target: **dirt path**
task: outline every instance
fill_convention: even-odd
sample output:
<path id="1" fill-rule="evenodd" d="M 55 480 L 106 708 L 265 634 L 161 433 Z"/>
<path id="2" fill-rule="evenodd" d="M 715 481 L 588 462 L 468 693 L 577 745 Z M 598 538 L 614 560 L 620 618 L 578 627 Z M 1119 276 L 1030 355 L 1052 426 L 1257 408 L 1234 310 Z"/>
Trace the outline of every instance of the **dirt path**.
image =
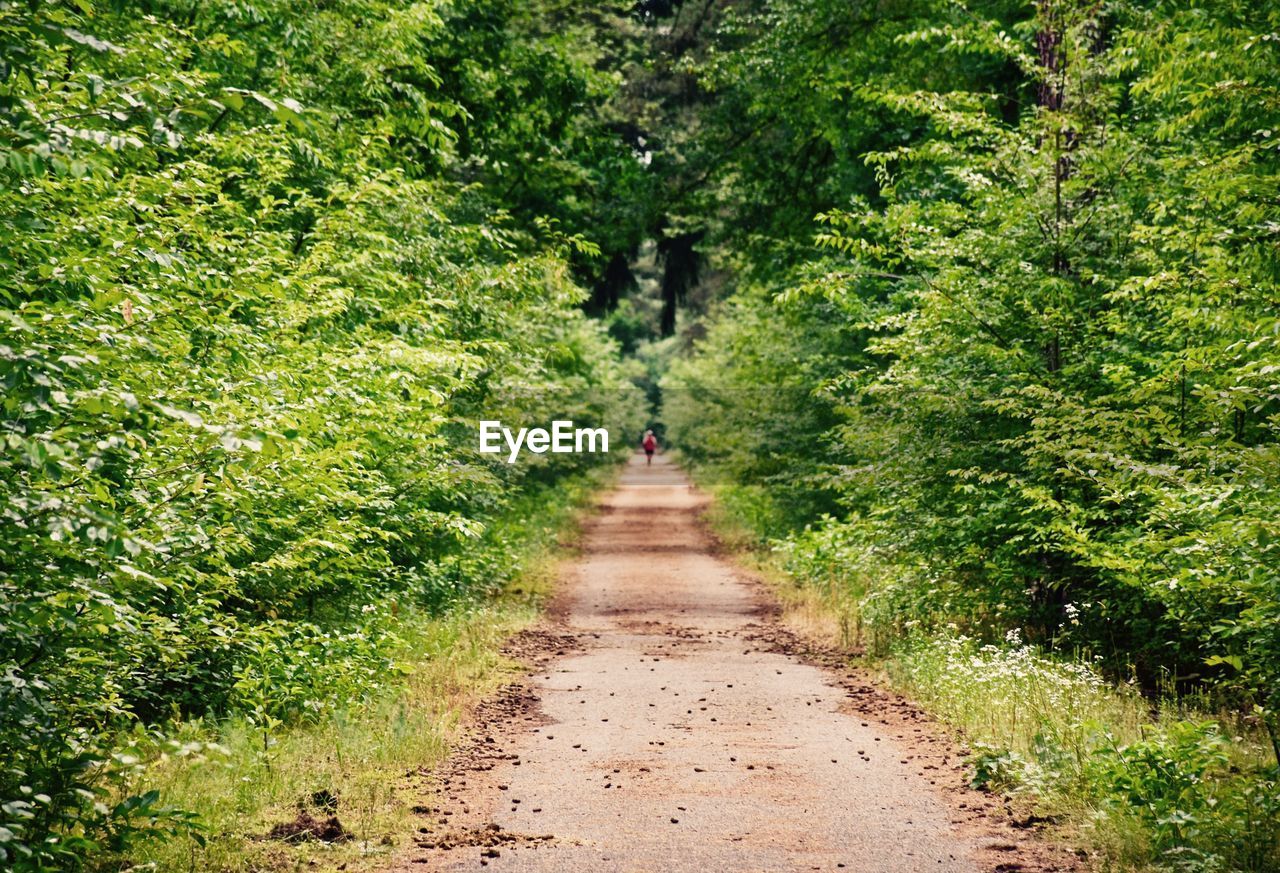
<path id="1" fill-rule="evenodd" d="M 983 862 L 994 848 L 978 829 L 960 825 L 954 806 L 923 774 L 917 748 L 850 706 L 850 698 L 869 691 L 842 684 L 841 677 L 771 646 L 758 586 L 720 557 L 696 518 L 704 503 L 681 471 L 659 457 L 650 469 L 634 461 L 585 532 L 584 551 L 566 580 L 555 629 L 526 638 L 526 654 L 539 666 L 529 681 L 486 705 L 473 742 L 457 756 L 436 805 L 419 808 L 428 823 L 402 869 L 558 871 L 618 870 L 635 871 L 848 870 L 890 873 L 1057 869 L 1016 863 L 1017 845 L 994 846 L 1006 864 Z"/>

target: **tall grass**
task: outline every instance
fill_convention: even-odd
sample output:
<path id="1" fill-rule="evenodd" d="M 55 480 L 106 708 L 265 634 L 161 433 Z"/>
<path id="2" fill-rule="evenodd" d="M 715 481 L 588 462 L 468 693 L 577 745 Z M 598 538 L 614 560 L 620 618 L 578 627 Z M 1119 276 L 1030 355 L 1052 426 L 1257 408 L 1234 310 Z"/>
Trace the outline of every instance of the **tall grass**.
<path id="1" fill-rule="evenodd" d="M 1280 871 L 1280 800 L 1275 763 L 1261 731 L 1236 715 L 1209 717 L 1169 701 L 1157 704 L 1127 686 L 1110 684 L 1086 663 L 1055 658 L 1023 643 L 1012 633 L 1004 646 L 982 645 L 962 636 L 915 636 L 901 642 L 885 665 L 892 681 L 940 718 L 960 729 L 973 746 L 974 784 L 1029 798 L 1044 815 L 1065 819 L 1119 867 L 1206 871 Z"/>
<path id="2" fill-rule="evenodd" d="M 113 866 L 178 873 L 245 873 L 267 869 L 379 869 L 422 821 L 410 811 L 423 797 L 432 770 L 443 761 L 464 717 L 474 704 L 518 673 L 521 667 L 500 654 L 505 639 L 534 623 L 555 581 L 557 556 L 586 502 L 617 474 L 612 470 L 596 470 L 516 510 L 490 533 L 504 542 L 516 564 L 508 568 L 511 581 L 498 591 L 459 602 L 441 616 L 405 605 L 392 611 L 394 676 L 379 682 L 384 690 L 349 704 L 336 706 L 305 722 L 266 730 L 251 715 L 176 721 L 164 733 L 139 731 L 125 746 L 135 775 L 120 791 L 122 796 L 157 790 L 165 807 L 193 813 L 200 830 L 164 841 L 144 841 L 113 861 Z M 351 838 L 341 842 L 307 841 L 293 844 L 267 838 L 274 826 L 295 821 L 302 813 L 322 821 L 334 814 Z"/>
<path id="3" fill-rule="evenodd" d="M 260 728 L 244 716 L 217 723 L 188 721 L 162 742 L 139 787 L 159 789 L 166 804 L 198 814 L 205 846 L 190 837 L 146 845 L 130 860 L 164 871 L 247 871 L 314 860 L 348 865 L 385 855 L 411 831 L 415 793 L 406 773 L 429 770 L 443 761 L 462 714 L 477 700 L 509 677 L 517 667 L 498 654 L 503 639 L 534 620 L 537 610 L 525 599 L 473 606 L 442 617 L 408 616 L 402 625 L 404 682 L 399 692 L 363 708 L 334 710 L 319 722 L 271 734 L 264 750 Z M 264 838 L 275 825 L 292 821 L 302 811 L 322 819 L 334 813 L 355 839 L 341 844 L 308 843 L 293 847 Z"/>
<path id="4" fill-rule="evenodd" d="M 1092 848 L 1106 871 L 1280 872 L 1280 771 L 1264 732 L 1246 713 L 1208 713 L 1202 700 L 1165 693 L 1154 699 L 1127 684 L 1110 681 L 1079 653 L 1048 652 L 1025 643 L 1015 631 L 993 645 L 969 638 L 948 622 L 964 593 L 961 585 L 860 536 L 857 527 L 821 521 L 780 540 L 767 538 L 775 530 L 768 501 L 759 502 L 754 488 L 710 483 L 716 498 L 707 516 L 721 538 L 759 568 L 784 606 L 784 619 L 797 630 L 883 669 L 889 681 L 963 736 L 972 751 L 969 761 L 975 786 L 1015 796 L 1061 826 L 1065 838 Z"/>

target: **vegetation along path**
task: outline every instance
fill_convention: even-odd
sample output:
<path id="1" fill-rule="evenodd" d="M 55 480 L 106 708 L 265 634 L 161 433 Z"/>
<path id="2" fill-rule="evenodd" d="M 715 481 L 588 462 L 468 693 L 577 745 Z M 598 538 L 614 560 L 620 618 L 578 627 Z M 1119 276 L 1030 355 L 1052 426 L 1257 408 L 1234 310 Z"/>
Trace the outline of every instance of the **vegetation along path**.
<path id="1" fill-rule="evenodd" d="M 697 520 L 704 501 L 677 467 L 660 459 L 652 468 L 633 462 L 586 531 L 583 554 L 567 574 L 556 620 L 542 640 L 553 650 L 524 688 L 510 689 L 479 724 L 475 744 L 461 753 L 441 787 L 439 805 L 420 808 L 430 822 L 402 869 L 475 869 L 478 862 L 497 870 L 744 870 L 975 871 L 985 868 L 982 851 L 994 849 L 1010 871 L 1022 846 L 997 844 L 954 816 L 951 802 L 919 772 L 917 749 L 857 713 L 848 701 L 867 689 L 849 688 L 839 675 L 780 651 L 755 586 L 721 556 Z"/>

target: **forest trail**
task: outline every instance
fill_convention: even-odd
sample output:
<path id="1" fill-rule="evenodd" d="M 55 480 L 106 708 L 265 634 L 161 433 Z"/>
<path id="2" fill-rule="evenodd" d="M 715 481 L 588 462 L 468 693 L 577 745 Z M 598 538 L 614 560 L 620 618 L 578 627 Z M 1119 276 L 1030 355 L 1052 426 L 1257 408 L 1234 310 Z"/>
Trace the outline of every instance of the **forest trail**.
<path id="1" fill-rule="evenodd" d="M 527 685 L 512 689 L 484 712 L 473 746 L 459 753 L 436 806 L 420 808 L 431 823 L 400 869 L 559 871 L 853 870 L 862 873 L 975 872 L 974 840 L 952 824 L 945 801 L 890 732 L 851 713 L 837 675 L 771 649 L 761 632 L 768 621 L 755 585 L 721 557 L 697 518 L 706 501 L 676 466 L 660 456 L 650 468 L 636 457 L 585 529 L 582 554 L 565 575 L 554 631 L 543 635 L 545 655 Z"/>

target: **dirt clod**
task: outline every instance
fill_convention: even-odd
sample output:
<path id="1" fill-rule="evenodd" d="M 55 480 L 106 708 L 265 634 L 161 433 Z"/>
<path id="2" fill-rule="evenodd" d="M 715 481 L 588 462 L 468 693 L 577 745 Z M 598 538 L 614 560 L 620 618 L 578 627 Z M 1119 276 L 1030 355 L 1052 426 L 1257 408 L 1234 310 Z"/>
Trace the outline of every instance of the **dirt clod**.
<path id="1" fill-rule="evenodd" d="M 353 835 L 345 829 L 336 816 L 330 816 L 322 820 L 314 818 L 309 812 L 302 809 L 292 821 L 278 824 L 272 828 L 268 835 L 270 839 L 293 843 L 315 840 L 327 843 L 343 843 L 354 839 Z"/>

